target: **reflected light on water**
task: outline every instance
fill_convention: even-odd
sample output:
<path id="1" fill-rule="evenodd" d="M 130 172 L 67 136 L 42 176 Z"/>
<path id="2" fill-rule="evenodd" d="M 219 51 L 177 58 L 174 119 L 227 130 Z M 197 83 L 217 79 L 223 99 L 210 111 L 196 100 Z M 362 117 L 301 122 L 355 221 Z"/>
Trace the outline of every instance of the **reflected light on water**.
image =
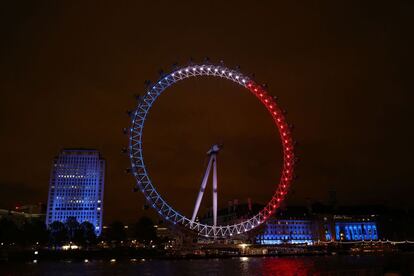
<path id="1" fill-rule="evenodd" d="M 289 258 L 283 257 L 285 258 L 265 258 L 263 261 L 263 267 L 262 265 L 264 275 L 295 275 L 299 276 L 304 275 L 310 275 L 312 271 L 313 263 L 309 259 L 299 258 Z"/>
<path id="2" fill-rule="evenodd" d="M 249 260 L 249 258 L 247 257 L 242 257 L 240 258 L 242 262 L 245 262 Z"/>
<path id="3" fill-rule="evenodd" d="M 270 275 L 281 276 L 294 275 L 298 276 L 305 275 L 381 275 L 393 273 L 399 273 L 399 275 L 414 275 L 414 254 L 410 253 L 404 254 L 356 256 L 350 255 L 336 256 L 258 257 L 244 256 L 240 257 L 217 259 L 182 259 L 178 260 L 170 259 L 147 259 L 144 263 L 143 259 L 134 258 L 126 260 L 120 259 L 101 260 L 79 259 L 71 261 L 57 261 L 37 262 L 40 260 L 32 258 L 28 263 L 7 262 L 0 265 L 0 275 L 57 275 L 62 276 L 85 275 L 153 275 L 251 275 Z M 85 260 L 89 261 L 85 265 Z"/>

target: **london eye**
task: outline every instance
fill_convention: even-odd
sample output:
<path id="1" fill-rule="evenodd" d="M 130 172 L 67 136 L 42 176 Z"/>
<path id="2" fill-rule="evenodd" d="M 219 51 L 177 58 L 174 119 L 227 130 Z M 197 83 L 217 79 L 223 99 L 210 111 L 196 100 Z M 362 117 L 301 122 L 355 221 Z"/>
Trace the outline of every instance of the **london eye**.
<path id="1" fill-rule="evenodd" d="M 225 238 L 248 232 L 262 224 L 279 208 L 286 196 L 293 178 L 295 158 L 294 145 L 290 128 L 285 118 L 284 113 L 278 105 L 275 98 L 269 94 L 266 87 L 260 84 L 250 77 L 237 70 L 231 69 L 225 66 L 206 63 L 189 65 L 173 69 L 171 72 L 162 75 L 154 84 L 150 85 L 145 93 L 139 97 L 136 108 L 131 113 L 131 125 L 129 131 L 129 155 L 131 163 L 131 171 L 136 181 L 136 189 L 142 192 L 150 206 L 156 210 L 161 217 L 174 224 L 183 226 L 197 233 L 201 236 L 213 238 Z M 166 201 L 153 184 L 145 166 L 143 152 L 143 133 L 147 115 L 159 96 L 175 83 L 191 78 L 201 78 L 203 77 L 215 77 L 231 81 L 243 87 L 252 93 L 268 111 L 279 133 L 283 151 L 283 163 L 279 180 L 275 180 L 274 193 L 269 196 L 269 201 L 259 212 L 244 220 L 235 224 L 225 225 L 217 225 L 217 170 L 216 166 L 217 154 L 222 146 L 214 144 L 207 153 L 209 160 L 195 204 L 191 219 L 184 216 Z M 213 224 L 205 224 L 196 220 L 197 215 L 211 170 L 213 171 Z"/>

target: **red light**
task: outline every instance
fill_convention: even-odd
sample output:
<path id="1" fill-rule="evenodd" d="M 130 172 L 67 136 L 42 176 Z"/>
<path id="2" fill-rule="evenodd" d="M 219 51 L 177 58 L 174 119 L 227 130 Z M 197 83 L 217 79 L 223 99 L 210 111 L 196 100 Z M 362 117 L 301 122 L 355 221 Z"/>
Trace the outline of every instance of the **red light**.
<path id="1" fill-rule="evenodd" d="M 280 110 L 277 104 L 276 98 L 270 96 L 265 88 L 259 85 L 255 82 L 249 79 L 246 79 L 245 85 L 251 93 L 255 95 L 267 109 L 273 117 L 274 123 L 279 131 L 284 155 L 284 163 L 282 167 L 282 175 L 279 183 L 276 183 L 277 187 L 271 202 L 261 211 L 262 218 L 259 224 L 270 218 L 270 216 L 275 213 L 280 206 L 281 202 L 283 202 L 293 175 L 295 161 L 291 158 L 295 158 L 293 140 L 291 136 L 290 128 L 285 119 L 283 110 L 279 115 Z"/>

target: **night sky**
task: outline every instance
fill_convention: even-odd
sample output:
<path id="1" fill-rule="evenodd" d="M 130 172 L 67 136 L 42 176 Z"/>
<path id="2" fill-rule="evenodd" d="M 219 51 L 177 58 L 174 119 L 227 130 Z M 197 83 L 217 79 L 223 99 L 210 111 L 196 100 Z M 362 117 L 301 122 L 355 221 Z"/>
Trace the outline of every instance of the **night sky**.
<path id="1" fill-rule="evenodd" d="M 413 208 L 413 112 L 411 95 L 413 84 L 413 27 L 414 1 L 302 1 L 287 1 L 283 3 L 208 1 L 202 6 L 193 1 L 187 4 L 177 1 L 132 1 L 128 5 L 123 1 L 108 5 L 98 1 L 3 1 L 0 8 L 0 208 L 10 208 L 16 204 L 46 202 L 52 161 L 62 148 L 98 148 L 107 162 L 104 206 L 106 223 L 116 219 L 132 221 L 143 214 L 143 195 L 132 192 L 135 179 L 123 172 L 129 165 L 129 158 L 120 152 L 129 142 L 121 129 L 130 125 L 126 110 L 135 108 L 134 94 L 144 93 L 144 81 L 148 79 L 155 81 L 161 68 L 168 72 L 175 61 L 184 66 L 192 58 L 197 62 L 208 56 L 213 61 L 223 60 L 226 65 L 233 68 L 239 65 L 245 74 L 254 73 L 258 82 L 267 83 L 271 94 L 278 96 L 278 104 L 287 111 L 287 120 L 294 125 L 293 135 L 298 144 L 297 152 L 300 159 L 296 179 L 289 195 L 288 204 L 305 204 L 307 200 L 327 201 L 329 190 L 335 190 L 339 204 L 386 204 L 393 207 Z M 207 78 L 181 82 L 164 93 L 151 110 L 144 133 L 144 156 L 153 183 L 173 206 L 187 215 L 191 212 L 206 164 L 206 152 L 212 143 L 222 142 L 224 147 L 218 158 L 220 206 L 225 206 L 227 201 L 235 198 L 244 203 L 249 196 L 256 202 L 265 203 L 271 196 L 279 177 L 281 157 L 278 134 L 267 112 L 249 92 L 228 81 Z M 211 192 L 207 190 L 202 211 L 211 204 Z"/>

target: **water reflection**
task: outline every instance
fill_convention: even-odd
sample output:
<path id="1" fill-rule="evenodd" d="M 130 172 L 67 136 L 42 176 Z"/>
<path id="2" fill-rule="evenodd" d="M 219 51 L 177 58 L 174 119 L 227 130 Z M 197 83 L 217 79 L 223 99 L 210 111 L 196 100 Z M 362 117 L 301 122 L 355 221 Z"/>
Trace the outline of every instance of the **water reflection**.
<path id="1" fill-rule="evenodd" d="M 57 275 L 61 276 L 72 275 L 176 275 L 207 275 L 211 276 L 218 275 L 274 275 L 278 276 L 291 275 L 299 276 L 304 275 L 409 275 L 414 272 L 414 254 L 402 254 L 386 256 L 337 256 L 303 257 L 248 257 L 217 259 L 145 260 L 137 259 L 91 260 L 49 262 L 39 260 L 35 263 L 0 263 L 0 275 Z"/>
<path id="2" fill-rule="evenodd" d="M 314 272 L 315 264 L 314 259 L 308 258 L 292 258 L 289 257 L 285 258 L 264 258 L 262 263 L 263 263 L 261 271 L 263 275 L 295 275 L 299 276 L 312 274 Z"/>

